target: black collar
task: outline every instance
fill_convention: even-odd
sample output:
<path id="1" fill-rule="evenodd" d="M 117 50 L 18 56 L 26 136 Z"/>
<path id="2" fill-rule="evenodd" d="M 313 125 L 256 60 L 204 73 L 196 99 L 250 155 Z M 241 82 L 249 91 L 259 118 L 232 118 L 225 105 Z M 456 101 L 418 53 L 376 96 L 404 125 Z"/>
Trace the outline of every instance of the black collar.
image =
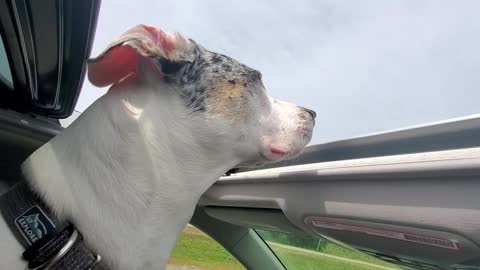
<path id="1" fill-rule="evenodd" d="M 94 269 L 96 270 L 107 269 L 99 263 L 101 257 L 93 252 L 86 246 L 80 233 L 76 230 L 74 226 L 68 222 L 58 219 L 33 190 L 29 186 L 25 180 L 17 184 L 7 192 L 0 196 L 0 211 L 10 229 L 17 239 L 26 249 L 22 256 L 28 265 L 26 269 L 39 270 L 45 269 L 54 270 L 83 270 Z"/>

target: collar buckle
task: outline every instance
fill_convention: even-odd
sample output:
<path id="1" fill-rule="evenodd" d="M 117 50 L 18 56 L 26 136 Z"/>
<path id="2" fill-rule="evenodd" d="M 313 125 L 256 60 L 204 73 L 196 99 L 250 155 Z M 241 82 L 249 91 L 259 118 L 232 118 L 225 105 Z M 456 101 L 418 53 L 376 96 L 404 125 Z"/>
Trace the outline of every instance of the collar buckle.
<path id="1" fill-rule="evenodd" d="M 53 256 L 42 264 L 32 268 L 30 267 L 29 262 L 27 265 L 25 269 L 26 270 L 47 270 L 66 255 L 71 249 L 77 241 L 79 237 L 79 232 L 75 229 L 74 228 L 73 232 L 70 237 L 61 249 Z"/>

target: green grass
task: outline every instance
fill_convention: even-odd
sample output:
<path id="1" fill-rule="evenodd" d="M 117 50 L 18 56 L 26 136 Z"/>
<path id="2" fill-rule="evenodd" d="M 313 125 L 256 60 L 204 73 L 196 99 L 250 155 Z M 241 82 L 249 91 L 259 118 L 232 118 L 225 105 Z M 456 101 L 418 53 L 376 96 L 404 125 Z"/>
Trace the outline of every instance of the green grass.
<path id="1" fill-rule="evenodd" d="M 198 267 L 202 269 L 211 270 L 241 270 L 245 269 L 233 256 L 214 240 L 203 234 L 198 234 L 186 233 L 184 232 L 173 250 L 169 263 L 176 265 L 189 265 Z"/>
<path id="2" fill-rule="evenodd" d="M 351 249 L 344 248 L 332 243 L 328 243 L 323 246 L 319 252 L 304 250 L 297 248 L 293 248 L 283 245 L 270 244 L 271 248 L 275 252 L 287 269 L 302 270 L 383 270 L 384 268 L 347 261 L 330 256 L 330 255 L 360 261 L 371 264 L 385 266 L 391 268 L 400 269 L 392 265 Z M 245 269 L 237 260 L 220 245 L 205 234 L 191 226 L 187 226 L 172 253 L 169 264 L 178 265 L 187 265 L 196 267 L 203 270 L 241 270 Z"/>
<path id="3" fill-rule="evenodd" d="M 275 249 L 277 255 L 281 258 L 283 263 L 287 269 L 304 270 L 354 270 L 372 270 L 370 269 L 381 270 L 378 268 L 371 267 L 360 265 L 355 263 L 351 263 L 339 261 L 333 258 L 329 258 L 319 257 L 312 255 L 297 254 L 284 250 Z"/>

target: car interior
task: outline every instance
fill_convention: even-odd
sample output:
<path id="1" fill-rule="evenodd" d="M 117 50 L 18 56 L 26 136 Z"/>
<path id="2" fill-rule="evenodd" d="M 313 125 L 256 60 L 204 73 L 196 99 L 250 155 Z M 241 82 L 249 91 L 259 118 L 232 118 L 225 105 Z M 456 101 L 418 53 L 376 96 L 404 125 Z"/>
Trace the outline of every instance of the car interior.
<path id="1" fill-rule="evenodd" d="M 438 269 L 451 270 L 480 269 L 480 202 L 478 195 L 480 188 L 480 117 L 473 116 L 399 130 L 310 146 L 296 159 L 255 168 L 234 170 L 223 177 L 203 195 L 198 204 L 191 223 L 217 241 L 248 269 L 295 269 L 284 263 L 273 247 L 264 240 L 261 231 L 273 231 L 295 236 L 322 239 L 359 251 L 404 269 Z M 83 1 L 49 1 L 0 1 L 0 196 L 20 178 L 20 164 L 36 149 L 63 130 L 58 120 L 72 115 L 85 75 L 85 61 L 89 56 L 93 41 L 100 2 L 95 0 Z"/>

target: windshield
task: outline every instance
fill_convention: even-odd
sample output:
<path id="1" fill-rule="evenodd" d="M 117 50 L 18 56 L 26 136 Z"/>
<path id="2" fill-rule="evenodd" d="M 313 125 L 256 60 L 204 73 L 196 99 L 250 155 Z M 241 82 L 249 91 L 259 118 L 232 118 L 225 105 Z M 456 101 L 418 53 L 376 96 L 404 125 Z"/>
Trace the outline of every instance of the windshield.
<path id="1" fill-rule="evenodd" d="M 4 84 L 8 86 L 8 88 L 13 89 L 13 81 L 10 69 L 8 60 L 3 41 L 3 36 L 2 38 L 0 34 L 0 81 Z"/>

